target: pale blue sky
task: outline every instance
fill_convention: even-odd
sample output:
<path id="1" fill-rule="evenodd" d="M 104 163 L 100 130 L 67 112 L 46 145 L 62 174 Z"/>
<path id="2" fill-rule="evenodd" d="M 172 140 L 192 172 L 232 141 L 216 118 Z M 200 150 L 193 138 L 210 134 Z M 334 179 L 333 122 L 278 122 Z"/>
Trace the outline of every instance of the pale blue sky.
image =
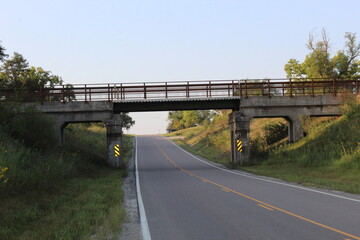
<path id="1" fill-rule="evenodd" d="M 326 29 L 332 43 L 333 53 L 344 46 L 344 32 L 360 32 L 360 0 L 295 1 L 275 0 L 271 1 L 209 0 L 144 1 L 132 0 L 127 1 L 103 0 L 71 1 L 0 0 L 0 39 L 9 54 L 16 51 L 22 54 L 34 66 L 40 66 L 63 78 L 66 83 L 87 83 L 160 81 L 214 79 L 237 79 L 242 78 L 285 77 L 283 67 L 289 58 L 303 59 L 307 52 L 305 45 L 310 31 L 319 36 L 322 27 Z M 166 113 L 139 113 L 132 115 L 138 123 L 130 132 L 140 134 L 164 132 L 166 123 Z"/>

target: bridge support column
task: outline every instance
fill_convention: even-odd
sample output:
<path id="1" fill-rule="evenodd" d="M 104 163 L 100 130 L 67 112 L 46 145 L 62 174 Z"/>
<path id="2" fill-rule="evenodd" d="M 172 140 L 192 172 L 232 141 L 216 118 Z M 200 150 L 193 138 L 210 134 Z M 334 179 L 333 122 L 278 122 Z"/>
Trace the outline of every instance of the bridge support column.
<path id="1" fill-rule="evenodd" d="M 299 140 L 304 137 L 304 131 L 301 125 L 300 117 L 290 116 L 286 118 L 289 123 L 289 129 L 288 127 L 289 135 L 289 142 L 295 142 Z"/>
<path id="2" fill-rule="evenodd" d="M 251 118 L 241 116 L 240 112 L 232 112 L 229 116 L 229 120 L 231 139 L 231 166 L 242 165 L 245 163 L 250 161 L 250 122 Z"/>
<path id="3" fill-rule="evenodd" d="M 122 147 L 122 121 L 120 115 L 119 115 L 110 120 L 105 121 L 105 124 L 107 132 L 107 161 L 109 166 L 117 168 L 121 167 L 123 150 Z"/>

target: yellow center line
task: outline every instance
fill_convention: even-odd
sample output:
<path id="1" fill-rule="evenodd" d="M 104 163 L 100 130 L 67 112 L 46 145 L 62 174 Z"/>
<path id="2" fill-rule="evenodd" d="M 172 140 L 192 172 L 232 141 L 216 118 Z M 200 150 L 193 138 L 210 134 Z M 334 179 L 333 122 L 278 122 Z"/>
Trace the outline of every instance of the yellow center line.
<path id="1" fill-rule="evenodd" d="M 273 211 L 273 209 L 260 204 L 257 205 L 268 210 Z"/>
<path id="2" fill-rule="evenodd" d="M 284 213 L 313 224 L 324 228 L 338 233 L 354 239 L 360 240 L 360 237 L 350 234 L 334 228 L 328 226 L 309 219 L 290 212 L 261 201 L 249 196 L 229 188 L 205 178 L 201 177 L 182 168 L 173 161 L 162 149 L 156 141 L 155 143 L 156 145 L 167 161 L 174 165 L 175 167 L 181 171 L 199 179 L 202 180 L 219 187 L 224 190 L 226 190 L 233 193 L 253 201 L 256 202 L 264 207 L 266 206 L 266 207 L 277 210 Z"/>
<path id="3" fill-rule="evenodd" d="M 229 190 L 222 188 L 221 190 L 225 191 L 226 192 L 231 192 Z"/>

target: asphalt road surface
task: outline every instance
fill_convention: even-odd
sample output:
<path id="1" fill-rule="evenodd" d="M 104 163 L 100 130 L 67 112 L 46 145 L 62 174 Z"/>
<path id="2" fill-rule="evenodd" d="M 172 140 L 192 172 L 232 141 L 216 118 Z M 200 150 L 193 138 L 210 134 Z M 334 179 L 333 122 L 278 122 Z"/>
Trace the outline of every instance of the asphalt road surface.
<path id="1" fill-rule="evenodd" d="M 137 136 L 137 167 L 140 191 L 144 209 L 142 219 L 144 236 L 153 240 L 202 239 L 241 239 L 272 240 L 318 239 L 331 240 L 360 239 L 360 196 L 342 193 L 303 187 L 268 178 L 256 176 L 239 171 L 228 170 L 211 164 L 186 152 L 164 137 L 156 136 Z M 144 231 L 144 225 L 148 226 L 149 232 Z"/>

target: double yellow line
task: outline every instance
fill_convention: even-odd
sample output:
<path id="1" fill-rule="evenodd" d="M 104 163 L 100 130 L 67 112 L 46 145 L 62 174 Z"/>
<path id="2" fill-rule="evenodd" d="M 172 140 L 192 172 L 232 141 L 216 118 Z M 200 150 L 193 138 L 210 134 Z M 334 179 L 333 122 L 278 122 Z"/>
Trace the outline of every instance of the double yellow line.
<path id="1" fill-rule="evenodd" d="M 197 175 L 186 170 L 181 167 L 175 162 L 165 153 L 157 142 L 156 141 L 156 145 L 166 160 L 176 168 L 185 173 L 186 173 L 191 176 L 199 179 L 204 182 L 209 183 L 218 187 L 222 190 L 226 192 L 231 192 L 238 195 L 251 200 L 259 204 L 257 205 L 271 211 L 276 210 L 292 216 L 305 221 L 321 227 L 335 232 L 346 236 L 355 239 L 360 240 L 360 237 L 355 236 L 353 235 L 334 228 L 328 226 L 309 219 L 290 212 L 274 206 L 266 203 L 234 190 L 217 183 L 210 180 Z"/>

